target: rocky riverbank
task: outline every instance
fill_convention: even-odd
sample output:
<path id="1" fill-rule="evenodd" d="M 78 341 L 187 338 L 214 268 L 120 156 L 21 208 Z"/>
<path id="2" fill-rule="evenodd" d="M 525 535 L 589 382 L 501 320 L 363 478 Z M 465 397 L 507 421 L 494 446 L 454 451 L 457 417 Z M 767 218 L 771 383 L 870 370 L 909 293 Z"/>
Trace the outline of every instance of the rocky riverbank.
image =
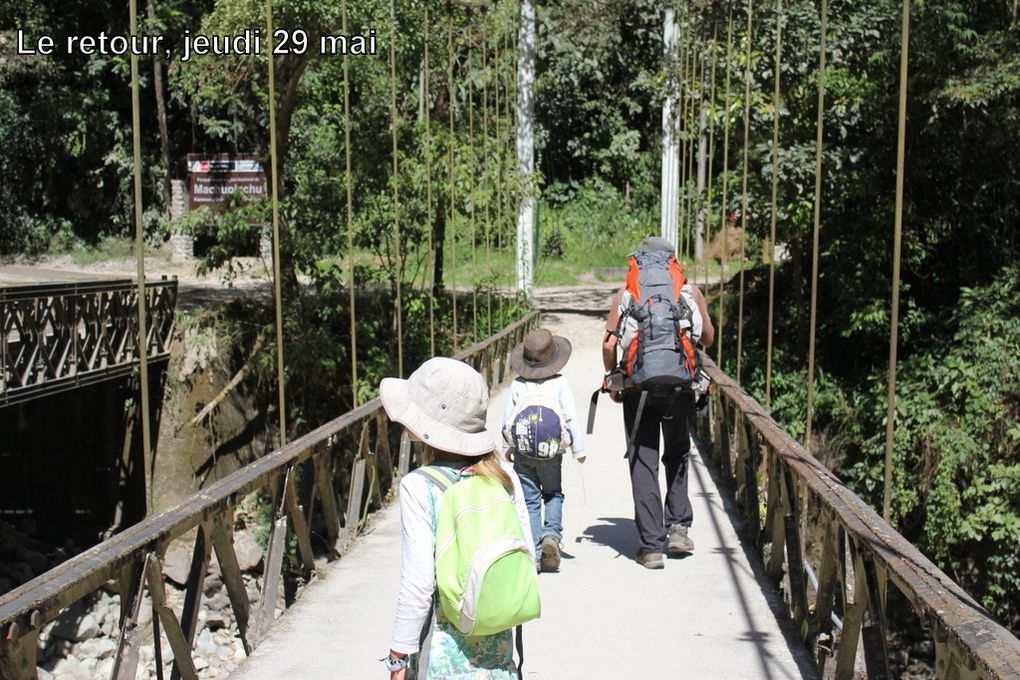
<path id="1" fill-rule="evenodd" d="M 85 680 L 111 676 L 120 637 L 121 597 L 110 586 L 69 607 L 54 621 L 46 625 L 40 634 L 38 672 L 40 680 Z M 225 679 L 246 655 L 218 564 L 213 556 L 205 580 L 192 654 L 199 678 L 211 680 Z M 235 532 L 235 550 L 252 607 L 256 605 L 260 596 L 263 551 L 249 530 Z M 184 587 L 191 559 L 191 547 L 182 542 L 169 550 L 163 564 L 167 603 L 176 613 L 181 611 L 185 595 Z M 155 678 L 157 661 L 152 631 L 152 602 L 147 595 L 140 608 L 139 625 L 143 635 L 139 653 L 139 678 Z M 164 677 L 170 677 L 173 655 L 164 633 L 161 637 L 160 654 Z M 283 610 L 282 594 L 277 609 Z"/>

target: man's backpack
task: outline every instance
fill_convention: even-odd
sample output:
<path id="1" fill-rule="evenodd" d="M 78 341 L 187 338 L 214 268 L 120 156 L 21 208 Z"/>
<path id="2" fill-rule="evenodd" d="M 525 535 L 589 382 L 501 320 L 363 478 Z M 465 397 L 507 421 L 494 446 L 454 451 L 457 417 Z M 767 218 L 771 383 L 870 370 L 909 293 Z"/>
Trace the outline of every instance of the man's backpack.
<path id="1" fill-rule="evenodd" d="M 439 466 L 426 466 L 416 470 L 443 492 L 436 529 L 435 556 L 437 590 L 442 613 L 463 634 L 475 636 L 494 634 L 540 616 L 541 610 L 535 565 L 511 496 L 498 481 L 472 472 L 470 468 L 462 471 Z"/>
<path id="2" fill-rule="evenodd" d="M 630 256 L 625 291 L 620 304 L 621 317 L 616 331 L 624 352 L 619 366 L 635 388 L 646 390 L 659 387 L 687 388 L 698 378 L 699 360 L 695 347 L 701 333 L 703 320 L 693 295 L 693 288 L 687 283 L 682 266 L 671 253 L 638 251 Z"/>
<path id="3" fill-rule="evenodd" d="M 682 266 L 672 253 L 661 251 L 638 251 L 629 256 L 629 267 L 624 291 L 620 303 L 620 319 L 615 331 L 624 352 L 618 367 L 606 375 L 602 388 L 592 394 L 589 410 L 587 433 L 592 434 L 598 397 L 603 390 L 641 391 L 631 431 L 627 438 L 627 457 L 631 454 L 649 392 L 660 394 L 671 392 L 671 400 L 676 399 L 681 391 L 704 389 L 706 382 L 695 346 L 702 332 L 703 320 L 694 297 L 693 287 L 687 283 Z"/>
<path id="4" fill-rule="evenodd" d="M 549 459 L 562 454 L 571 446 L 572 441 L 566 418 L 561 409 L 558 399 L 550 393 L 549 381 L 536 382 L 524 381 L 524 391 L 503 431 L 505 441 L 515 454 L 538 459 Z"/>

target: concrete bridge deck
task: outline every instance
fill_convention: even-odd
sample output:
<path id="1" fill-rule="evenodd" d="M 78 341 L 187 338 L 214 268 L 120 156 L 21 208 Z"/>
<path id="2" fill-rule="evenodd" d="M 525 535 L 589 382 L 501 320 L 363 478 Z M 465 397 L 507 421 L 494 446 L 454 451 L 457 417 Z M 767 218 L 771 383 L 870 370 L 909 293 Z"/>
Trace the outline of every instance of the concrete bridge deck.
<path id="1" fill-rule="evenodd" d="M 524 677 L 554 680 L 669 678 L 784 680 L 815 677 L 810 659 L 781 613 L 782 603 L 750 552 L 741 545 L 725 504 L 702 457 L 692 449 L 690 492 L 695 514 L 691 533 L 697 551 L 685 560 L 669 559 L 664 570 L 648 571 L 632 560 L 637 547 L 626 462 L 623 458 L 624 435 L 620 407 L 603 398 L 594 435 L 587 437 L 588 461 L 583 465 L 565 459 L 564 559 L 559 572 L 540 575 L 544 616 L 524 627 L 525 653 Z M 339 678 L 356 680 L 387 677 L 379 660 L 387 651 L 399 578 L 399 510 L 394 504 L 377 514 L 370 529 L 342 559 L 325 567 L 322 576 L 305 590 L 300 600 L 278 620 L 263 643 L 230 677 L 247 680 Z M 601 382 L 600 340 L 602 321 L 592 315 L 544 315 L 543 324 L 573 341 L 574 353 L 565 370 L 584 418 L 591 390 Z M 490 425 L 498 427 L 506 390 L 495 388 L 490 404 Z"/>

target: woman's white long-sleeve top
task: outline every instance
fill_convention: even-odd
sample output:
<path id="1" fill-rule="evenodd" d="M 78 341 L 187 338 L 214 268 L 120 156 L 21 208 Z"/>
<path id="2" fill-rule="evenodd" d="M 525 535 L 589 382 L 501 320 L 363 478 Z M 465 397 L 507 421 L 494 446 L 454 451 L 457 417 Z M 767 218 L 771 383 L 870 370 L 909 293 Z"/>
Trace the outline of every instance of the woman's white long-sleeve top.
<path id="1" fill-rule="evenodd" d="M 419 651 L 419 640 L 431 606 L 436 586 L 435 567 L 435 532 L 429 498 L 431 483 L 421 474 L 408 474 L 401 481 L 399 491 L 402 535 L 401 544 L 401 577 L 390 649 L 396 652 L 410 654 Z M 535 559 L 534 546 L 529 517 L 520 480 L 510 465 L 504 463 L 503 467 L 513 481 L 513 501 L 525 535 L 525 541 Z"/>

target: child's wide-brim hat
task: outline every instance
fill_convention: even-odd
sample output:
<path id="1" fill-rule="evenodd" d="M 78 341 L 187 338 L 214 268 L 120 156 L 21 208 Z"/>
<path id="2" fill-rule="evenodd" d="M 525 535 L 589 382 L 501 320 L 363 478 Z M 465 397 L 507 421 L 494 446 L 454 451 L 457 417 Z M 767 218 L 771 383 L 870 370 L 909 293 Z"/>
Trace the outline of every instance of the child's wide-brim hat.
<path id="1" fill-rule="evenodd" d="M 517 345 L 512 351 L 510 357 L 510 363 L 512 367 L 521 377 L 531 380 L 537 380 L 551 377 L 559 372 L 566 364 L 570 356 L 572 349 L 570 342 L 565 338 L 554 335 L 546 329 L 538 329 L 527 334 L 523 342 Z"/>
<path id="2" fill-rule="evenodd" d="M 400 423 L 421 440 L 432 447 L 447 452 L 467 456 L 479 456 L 495 450 L 495 441 L 490 431 L 485 429 L 488 400 L 488 387 L 483 377 L 466 363 L 445 357 L 435 357 L 425 362 L 406 379 L 384 378 L 380 385 L 380 397 L 390 419 Z"/>

